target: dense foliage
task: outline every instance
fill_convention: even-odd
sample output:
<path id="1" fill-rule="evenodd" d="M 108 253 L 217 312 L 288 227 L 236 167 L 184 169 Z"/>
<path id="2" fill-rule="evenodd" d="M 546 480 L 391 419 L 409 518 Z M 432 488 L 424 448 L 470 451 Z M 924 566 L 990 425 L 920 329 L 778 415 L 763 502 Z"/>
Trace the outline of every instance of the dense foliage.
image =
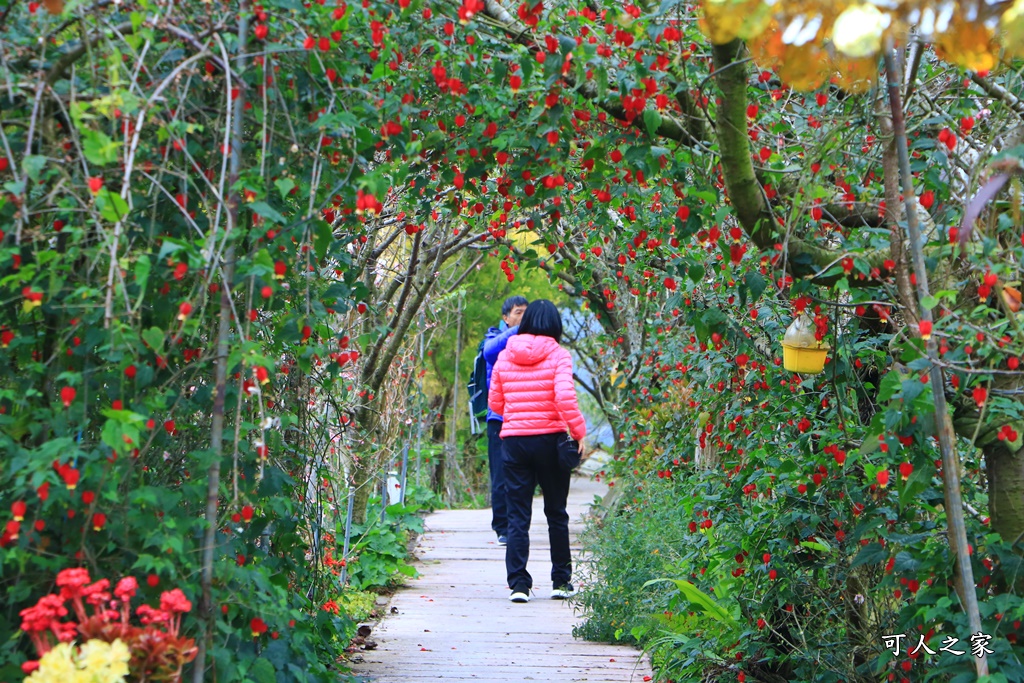
<path id="1" fill-rule="evenodd" d="M 415 505 L 391 507 L 377 526 L 380 481 L 410 442 L 446 442 L 428 481 L 450 498 L 457 488 L 456 378 L 472 360 L 473 339 L 498 316 L 475 296 L 524 290 L 583 303 L 599 332 L 574 342 L 589 368 L 582 381 L 618 435 L 617 487 L 628 489 L 595 542 L 597 575 L 624 581 L 586 599 L 593 633 L 653 641 L 665 678 L 717 669 L 786 680 L 872 677 L 890 667 L 949 678 L 973 665 L 968 657 L 935 667 L 888 656 L 876 640 L 884 628 L 961 633 L 963 589 L 946 536 L 949 483 L 937 467 L 931 364 L 941 365 L 963 475 L 975 577 L 997 675 L 1019 680 L 1020 538 L 1024 531 L 1024 405 L 1021 400 L 1019 151 L 1013 133 L 1023 115 L 1017 72 L 993 57 L 999 39 L 1014 52 L 1018 8 L 1007 3 L 932 24 L 937 52 L 907 37 L 903 10 L 866 42 L 897 39 L 908 124 L 915 212 L 901 212 L 898 122 L 891 119 L 876 49 L 858 57 L 857 71 L 828 45 L 843 5 L 814 20 L 815 3 L 710 2 L 703 24 L 697 7 L 678 2 L 503 5 L 496 0 L 305 3 L 8 2 L 0 6 L 1 53 L 0 198 L 0 496 L 11 503 L 0 543 L 3 675 L 13 677 L 31 649 L 16 633 L 19 612 L 49 592 L 59 571 L 80 564 L 97 576 L 145 575 L 144 598 L 178 587 L 197 605 L 181 627 L 198 645 L 196 681 L 213 666 L 222 680 L 325 679 L 346 643 L 342 572 L 361 588 L 393 581 Z M 800 378 L 781 370 L 776 339 L 801 309 L 835 349 L 823 375 Z M 905 227 L 914 215 L 922 222 L 931 291 L 917 292 Z M 349 488 L 354 495 L 359 569 L 350 573 L 342 539 Z M 714 27 L 715 18 L 749 11 L 754 23 Z M 648 578 L 688 579 L 689 583 L 643 587 Z M 957 71 L 944 58 L 991 73 Z M 950 52 L 950 35 L 972 50 Z M 636 574 L 619 574 L 643 552 Z"/>

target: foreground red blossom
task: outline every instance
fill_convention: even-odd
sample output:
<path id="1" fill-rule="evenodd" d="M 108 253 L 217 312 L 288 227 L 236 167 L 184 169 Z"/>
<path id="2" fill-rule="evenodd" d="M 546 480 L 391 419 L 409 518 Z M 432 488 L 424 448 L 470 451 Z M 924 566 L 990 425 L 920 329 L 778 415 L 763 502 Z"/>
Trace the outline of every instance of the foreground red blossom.
<path id="1" fill-rule="evenodd" d="M 61 571 L 55 580 L 60 592 L 44 596 L 34 606 L 21 611 L 21 630 L 27 634 L 40 658 L 57 643 L 96 639 L 111 643 L 119 639 L 127 644 L 131 653 L 129 668 L 137 677 L 174 683 L 179 681 L 183 665 L 193 660 L 197 652 L 194 640 L 179 635 L 181 615 L 190 611 L 193 605 L 179 588 L 162 593 L 159 610 L 143 603 L 135 612 L 144 627 L 130 625 L 130 603 L 139 588 L 135 577 L 122 578 L 110 594 L 110 580 L 104 579 L 94 582 L 85 568 L 70 568 Z M 21 667 L 26 674 L 38 667 L 38 661 L 31 661 Z M 73 619 L 64 621 L 71 614 Z"/>

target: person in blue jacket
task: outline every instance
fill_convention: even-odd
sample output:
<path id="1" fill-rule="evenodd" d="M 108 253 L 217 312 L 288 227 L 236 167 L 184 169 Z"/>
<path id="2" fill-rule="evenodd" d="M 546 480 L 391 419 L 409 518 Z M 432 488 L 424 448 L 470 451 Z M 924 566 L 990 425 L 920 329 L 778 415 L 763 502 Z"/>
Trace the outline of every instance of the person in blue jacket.
<path id="1" fill-rule="evenodd" d="M 492 515 L 492 528 L 498 536 L 498 544 L 505 545 L 507 541 L 507 510 L 502 445 L 500 434 L 502 423 L 502 416 L 495 413 L 488 408 L 486 419 L 488 439 L 488 452 L 491 487 Z M 507 299 L 502 305 L 502 319 L 499 327 L 490 327 L 485 336 L 483 353 L 486 364 L 486 382 L 489 391 L 493 367 L 500 353 L 504 350 L 509 338 L 517 333 L 520 320 L 529 303 L 525 297 L 516 295 Z"/>

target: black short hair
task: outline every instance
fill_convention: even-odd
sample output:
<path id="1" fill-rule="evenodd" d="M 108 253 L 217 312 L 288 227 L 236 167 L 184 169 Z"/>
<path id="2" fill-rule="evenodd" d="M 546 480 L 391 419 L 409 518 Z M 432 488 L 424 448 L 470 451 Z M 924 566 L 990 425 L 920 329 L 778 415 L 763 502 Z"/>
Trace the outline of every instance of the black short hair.
<path id="1" fill-rule="evenodd" d="M 563 331 L 563 326 L 560 314 L 556 306 L 550 300 L 542 299 L 530 303 L 524 313 L 518 329 L 518 334 L 530 334 L 550 337 L 560 342 Z"/>
<path id="2" fill-rule="evenodd" d="M 516 295 L 505 300 L 502 307 L 502 317 L 508 316 L 515 307 L 520 306 L 528 306 L 529 302 L 526 298 L 520 295 Z"/>

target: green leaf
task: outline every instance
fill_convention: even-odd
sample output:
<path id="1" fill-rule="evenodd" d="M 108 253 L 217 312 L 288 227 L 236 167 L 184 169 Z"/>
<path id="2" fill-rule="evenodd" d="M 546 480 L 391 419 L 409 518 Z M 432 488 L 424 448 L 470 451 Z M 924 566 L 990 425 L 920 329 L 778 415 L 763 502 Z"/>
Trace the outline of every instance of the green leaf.
<path id="1" fill-rule="evenodd" d="M 904 550 L 896 554 L 893 570 L 895 574 L 899 574 L 916 572 L 919 565 L 918 561 L 914 559 L 912 555 Z"/>
<path id="2" fill-rule="evenodd" d="M 82 134 L 83 152 L 87 160 L 92 164 L 102 166 L 116 162 L 119 158 L 119 149 L 123 143 L 113 140 L 103 132 L 86 128 Z"/>
<path id="3" fill-rule="evenodd" d="M 101 214 L 106 221 L 113 223 L 124 220 L 130 211 L 127 203 L 119 194 L 112 192 L 107 188 L 103 188 L 96 197 L 96 202 Z"/>
<path id="4" fill-rule="evenodd" d="M 744 278 L 745 283 L 750 290 L 751 300 L 755 301 L 761 296 L 765 289 L 767 284 L 764 278 L 761 274 L 754 271 L 749 271 Z"/>
<path id="5" fill-rule="evenodd" d="M 371 75 L 370 81 L 375 81 L 380 79 L 389 74 L 390 70 L 386 62 L 382 60 L 377 63 Z"/>
<path id="6" fill-rule="evenodd" d="M 294 181 L 290 178 L 284 177 L 286 178 L 280 178 L 274 182 L 279 191 L 283 201 L 296 185 Z"/>
<path id="7" fill-rule="evenodd" d="M 885 561 L 888 557 L 888 552 L 876 541 L 865 546 L 861 549 L 851 563 L 850 568 L 852 569 L 865 564 L 877 564 Z"/>
<path id="8" fill-rule="evenodd" d="M 535 60 L 532 54 L 528 54 L 519 62 L 523 73 L 522 82 L 522 87 L 527 87 L 533 72 Z"/>
<path id="9" fill-rule="evenodd" d="M 136 282 L 138 284 L 140 297 L 144 294 L 148 281 L 151 270 L 151 262 L 148 255 L 142 254 L 136 261 L 134 271 Z"/>
<path id="10" fill-rule="evenodd" d="M 318 262 L 324 259 L 328 249 L 334 238 L 330 225 L 326 221 L 318 220 L 316 222 L 314 236 L 314 249 Z"/>
<path id="11" fill-rule="evenodd" d="M 898 373 L 894 371 L 890 371 L 882 379 L 878 397 L 879 402 L 884 402 L 888 401 L 902 389 L 902 379 Z"/>
<path id="12" fill-rule="evenodd" d="M 259 658 L 254 661 L 247 674 L 256 683 L 276 683 L 276 674 L 274 666 L 266 658 Z"/>
<path id="13" fill-rule="evenodd" d="M 938 301 L 934 295 L 930 295 L 921 299 L 921 306 L 929 310 L 934 308 L 938 305 Z"/>
<path id="14" fill-rule="evenodd" d="M 709 596 L 701 591 L 694 584 L 684 580 L 663 578 L 648 581 L 643 585 L 644 589 L 656 583 L 667 582 L 674 584 L 677 588 L 690 603 L 701 608 L 707 614 L 717 620 L 734 627 L 738 627 L 737 623 L 725 609 Z"/>
<path id="15" fill-rule="evenodd" d="M 254 202 L 249 206 L 254 212 L 266 219 L 279 224 L 286 224 L 287 220 L 284 216 L 265 202 L 259 201 L 261 202 Z"/>
<path id="16" fill-rule="evenodd" d="M 648 133 L 652 136 L 655 136 L 660 126 L 661 120 L 660 114 L 655 109 L 646 109 L 643 114 L 644 123 Z"/>
<path id="17" fill-rule="evenodd" d="M 809 549 L 815 550 L 821 552 L 828 552 L 832 549 L 828 545 L 823 542 L 819 541 L 802 541 L 800 545 Z"/>
<path id="18" fill-rule="evenodd" d="M 160 354 L 162 351 L 165 339 L 164 331 L 157 327 L 152 327 L 143 331 L 141 336 L 151 350 L 155 353 Z"/>
<path id="19" fill-rule="evenodd" d="M 22 162 L 22 168 L 26 175 L 34 182 L 38 182 L 42 170 L 46 164 L 46 157 L 38 155 L 29 155 L 24 158 Z"/>

